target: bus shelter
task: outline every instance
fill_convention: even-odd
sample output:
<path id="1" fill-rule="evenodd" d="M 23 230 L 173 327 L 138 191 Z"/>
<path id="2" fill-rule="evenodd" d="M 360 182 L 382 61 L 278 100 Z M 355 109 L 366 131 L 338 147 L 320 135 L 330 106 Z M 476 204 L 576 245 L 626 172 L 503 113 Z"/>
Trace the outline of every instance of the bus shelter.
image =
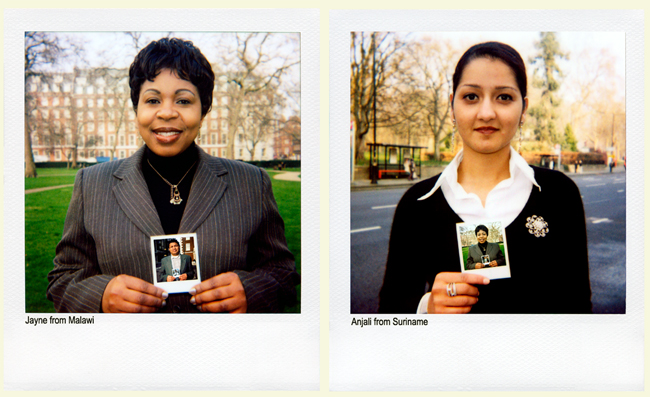
<path id="1" fill-rule="evenodd" d="M 421 150 L 428 148 L 423 146 L 401 145 L 377 143 L 367 143 L 370 150 L 370 179 L 373 181 L 389 177 L 396 178 L 409 176 L 404 167 L 406 157 L 413 159 L 416 169 L 416 174 L 421 175 Z"/>

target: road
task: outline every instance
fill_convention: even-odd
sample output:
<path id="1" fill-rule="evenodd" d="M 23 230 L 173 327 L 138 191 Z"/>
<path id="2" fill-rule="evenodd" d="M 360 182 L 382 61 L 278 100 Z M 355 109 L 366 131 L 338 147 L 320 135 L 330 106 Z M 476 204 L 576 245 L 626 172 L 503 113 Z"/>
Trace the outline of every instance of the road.
<path id="1" fill-rule="evenodd" d="M 626 217 L 625 173 L 614 174 L 570 175 L 581 191 L 587 220 L 588 242 L 593 313 L 625 313 L 626 276 L 625 261 Z M 391 224 L 396 205 L 407 188 L 355 191 L 351 193 L 351 313 L 376 313 L 378 305 L 378 296 L 383 280 Z"/>

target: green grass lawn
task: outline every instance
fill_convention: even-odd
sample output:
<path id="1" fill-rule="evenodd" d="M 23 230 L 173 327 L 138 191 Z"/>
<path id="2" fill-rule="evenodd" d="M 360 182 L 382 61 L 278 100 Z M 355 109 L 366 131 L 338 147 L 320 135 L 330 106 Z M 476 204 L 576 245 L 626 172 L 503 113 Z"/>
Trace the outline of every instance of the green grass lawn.
<path id="1" fill-rule="evenodd" d="M 61 239 L 65 217 L 72 194 L 72 187 L 25 194 L 25 271 L 26 313 L 41 313 L 54 312 L 53 302 L 46 299 L 47 275 L 52 268 L 56 245 Z M 285 224 L 285 232 L 289 248 L 296 258 L 296 270 L 301 274 L 301 231 L 300 227 L 301 213 L 301 183 L 271 179 L 273 191 Z M 37 187 L 54 186 L 73 183 L 76 171 L 64 169 L 38 169 L 39 178 L 25 178 L 25 190 Z M 298 286 L 298 303 L 286 309 L 286 312 L 300 312 L 300 286 Z M 60 177 L 55 174 L 67 174 Z"/>
<path id="2" fill-rule="evenodd" d="M 63 168 L 37 168 L 38 178 L 25 178 L 25 190 L 50 186 L 56 186 L 60 185 L 73 184 L 76 173 L 79 170 L 71 170 Z"/>

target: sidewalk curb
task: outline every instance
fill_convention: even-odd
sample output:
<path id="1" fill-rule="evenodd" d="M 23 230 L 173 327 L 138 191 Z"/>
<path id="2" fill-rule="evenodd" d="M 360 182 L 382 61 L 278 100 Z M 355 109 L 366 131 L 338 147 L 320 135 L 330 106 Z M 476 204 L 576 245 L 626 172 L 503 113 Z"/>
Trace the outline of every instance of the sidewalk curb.
<path id="1" fill-rule="evenodd" d="M 380 181 L 376 184 L 370 184 L 370 179 L 364 179 L 351 182 L 350 187 L 350 191 L 376 190 L 391 189 L 396 189 L 409 187 L 425 179 L 419 179 L 415 181 L 409 181 L 405 180 L 399 181 L 388 180 Z M 607 169 L 602 171 L 597 171 L 585 173 L 580 173 L 562 172 L 570 178 L 610 174 L 610 173 Z M 625 170 L 614 170 L 613 174 L 625 174 Z"/>

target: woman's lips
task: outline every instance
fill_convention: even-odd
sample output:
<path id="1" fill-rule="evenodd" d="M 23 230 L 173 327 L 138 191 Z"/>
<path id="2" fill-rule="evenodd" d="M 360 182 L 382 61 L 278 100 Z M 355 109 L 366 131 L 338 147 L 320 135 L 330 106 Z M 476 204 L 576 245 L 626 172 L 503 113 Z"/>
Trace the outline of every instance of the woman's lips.
<path id="1" fill-rule="evenodd" d="M 495 132 L 499 130 L 498 129 L 493 127 L 479 127 L 474 130 L 482 134 L 490 134 Z"/>
<path id="2" fill-rule="evenodd" d="M 182 131 L 175 128 L 171 128 L 163 127 L 161 128 L 157 128 L 152 130 L 158 142 L 165 144 L 173 143 L 177 140 L 180 135 Z"/>

